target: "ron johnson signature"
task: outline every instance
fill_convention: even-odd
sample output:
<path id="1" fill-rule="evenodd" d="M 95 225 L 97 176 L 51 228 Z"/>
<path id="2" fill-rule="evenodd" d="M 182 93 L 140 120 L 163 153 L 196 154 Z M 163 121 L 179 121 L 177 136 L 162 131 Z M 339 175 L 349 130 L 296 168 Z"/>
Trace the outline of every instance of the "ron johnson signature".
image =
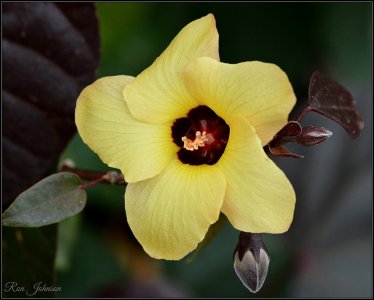
<path id="1" fill-rule="evenodd" d="M 4 292 L 8 293 L 11 292 L 19 293 L 20 292 L 26 293 L 27 296 L 33 296 L 37 294 L 39 292 L 61 292 L 61 287 L 55 286 L 47 286 L 45 283 L 41 282 L 35 283 L 32 288 L 30 288 L 26 289 L 24 286 L 20 286 L 17 282 L 6 282 L 4 286 Z"/>

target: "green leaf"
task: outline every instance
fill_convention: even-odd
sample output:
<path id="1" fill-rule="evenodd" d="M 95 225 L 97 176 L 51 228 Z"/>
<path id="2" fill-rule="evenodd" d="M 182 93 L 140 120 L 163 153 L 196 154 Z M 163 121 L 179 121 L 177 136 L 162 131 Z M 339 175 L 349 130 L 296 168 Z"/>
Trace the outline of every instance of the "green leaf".
<path id="1" fill-rule="evenodd" d="M 196 249 L 188 259 L 187 257 L 186 263 L 191 263 L 201 254 L 214 238 L 221 230 L 225 224 L 227 219 L 226 219 L 225 215 L 221 213 L 217 222 L 210 226 L 210 227 L 204 239 L 198 245 Z"/>
<path id="2" fill-rule="evenodd" d="M 2 235 L 3 240 L 2 248 L 3 268 L 2 289 L 4 297 L 15 297 L 19 298 L 40 297 L 53 297 L 60 288 L 54 284 L 54 263 L 56 247 L 56 225 L 52 225 L 41 228 L 3 228 Z"/>
<path id="3" fill-rule="evenodd" d="M 45 178 L 19 195 L 8 209 L 2 214 L 2 223 L 4 226 L 19 227 L 38 227 L 56 223 L 67 218 L 75 215 L 82 211 L 86 203 L 86 192 L 80 188 L 81 182 L 80 178 L 76 175 L 68 172 L 61 172 Z"/>

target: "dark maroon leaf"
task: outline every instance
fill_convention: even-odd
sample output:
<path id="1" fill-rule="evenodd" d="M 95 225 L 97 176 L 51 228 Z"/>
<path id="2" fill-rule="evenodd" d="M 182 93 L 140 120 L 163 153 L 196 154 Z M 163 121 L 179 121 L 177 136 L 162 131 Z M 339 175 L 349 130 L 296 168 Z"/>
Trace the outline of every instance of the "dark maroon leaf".
<path id="1" fill-rule="evenodd" d="M 303 156 L 290 152 L 289 151 L 286 147 L 282 146 L 274 147 L 268 146 L 270 153 L 274 155 L 275 156 L 291 157 L 294 158 L 303 158 Z"/>
<path id="2" fill-rule="evenodd" d="M 74 112 L 76 99 L 82 88 L 94 80 L 99 58 L 99 47 L 98 24 L 94 5 L 90 3 L 16 3 L 6 2 L 2 8 L 2 16 L 3 34 L 2 38 L 3 70 L 3 204 L 7 207 L 17 195 L 46 175 L 54 166 L 59 155 L 75 131 Z"/>
<path id="3" fill-rule="evenodd" d="M 357 138 L 362 130 L 364 126 L 362 119 L 358 113 L 355 106 L 355 102 L 350 92 L 337 82 L 329 78 L 320 72 L 314 72 L 310 81 L 309 90 L 309 106 L 312 110 L 322 114 L 340 124 L 352 138 Z"/>
<path id="4" fill-rule="evenodd" d="M 305 146 L 312 146 L 320 143 L 324 141 L 328 138 L 332 136 L 332 132 L 322 127 L 307 126 L 302 128 L 302 131 L 298 136 L 294 137 L 294 142 L 301 144 Z"/>

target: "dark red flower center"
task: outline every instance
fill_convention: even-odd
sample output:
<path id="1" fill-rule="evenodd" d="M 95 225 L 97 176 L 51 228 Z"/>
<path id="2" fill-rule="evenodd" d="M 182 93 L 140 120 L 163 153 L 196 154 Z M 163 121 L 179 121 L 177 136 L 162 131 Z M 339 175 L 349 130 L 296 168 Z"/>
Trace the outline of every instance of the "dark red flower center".
<path id="1" fill-rule="evenodd" d="M 181 162 L 192 165 L 197 165 L 206 164 L 211 165 L 216 163 L 222 155 L 226 147 L 229 137 L 230 129 L 226 122 L 207 106 L 199 106 L 189 111 L 187 117 L 176 119 L 172 127 L 172 134 L 173 142 L 181 148 L 178 152 L 178 156 Z"/>

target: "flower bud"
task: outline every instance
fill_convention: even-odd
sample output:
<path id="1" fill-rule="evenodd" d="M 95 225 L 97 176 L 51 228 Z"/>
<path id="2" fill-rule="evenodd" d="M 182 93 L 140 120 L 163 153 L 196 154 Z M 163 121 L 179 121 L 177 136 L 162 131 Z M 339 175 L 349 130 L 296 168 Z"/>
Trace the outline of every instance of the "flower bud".
<path id="1" fill-rule="evenodd" d="M 263 242 L 260 234 L 257 234 L 241 232 L 239 236 L 239 240 L 233 255 L 235 272 L 244 285 L 253 293 L 257 292 L 261 289 L 266 278 L 270 261 L 270 257 L 264 243 Z"/>
<path id="2" fill-rule="evenodd" d="M 296 137 L 295 138 L 295 142 L 299 144 L 301 144 L 305 146 L 312 146 L 320 143 L 324 141 L 328 138 L 332 136 L 332 132 L 322 127 L 307 126 L 302 128 L 302 132 Z"/>

